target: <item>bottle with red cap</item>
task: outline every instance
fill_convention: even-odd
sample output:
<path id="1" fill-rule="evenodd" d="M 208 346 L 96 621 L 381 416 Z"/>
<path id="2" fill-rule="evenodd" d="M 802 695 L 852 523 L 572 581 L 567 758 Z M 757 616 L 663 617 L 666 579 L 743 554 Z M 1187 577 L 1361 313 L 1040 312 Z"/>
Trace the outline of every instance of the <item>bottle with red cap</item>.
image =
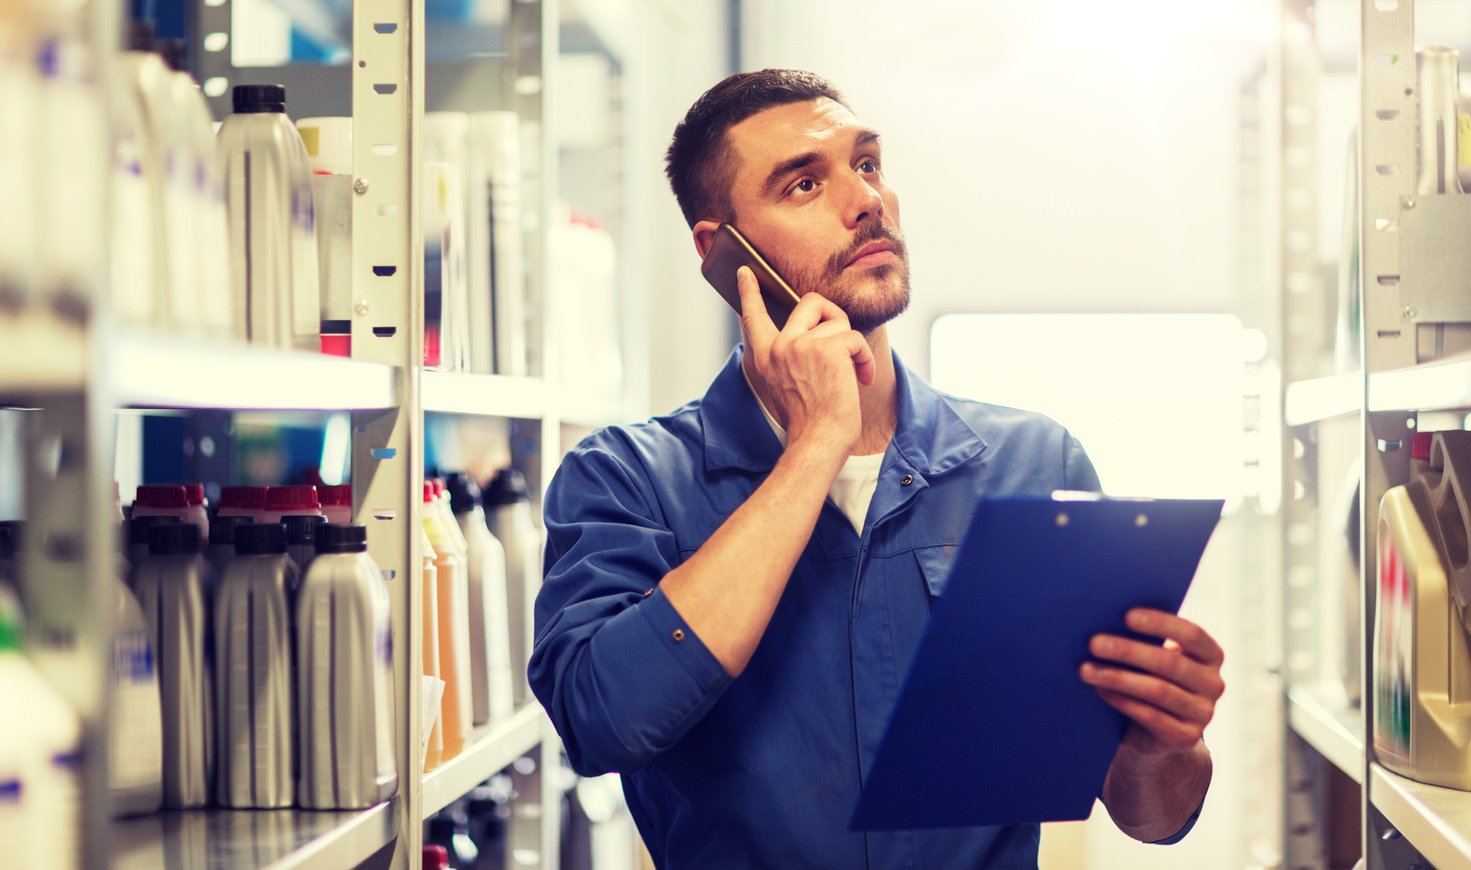
<path id="1" fill-rule="evenodd" d="M 342 485 L 328 485 L 320 488 L 321 509 L 330 523 L 341 525 L 352 524 L 352 488 L 350 484 Z"/>
<path id="2" fill-rule="evenodd" d="M 201 541 L 207 545 L 209 538 L 209 525 L 208 504 L 205 494 L 205 489 L 203 483 L 185 483 L 184 486 L 187 504 L 187 510 L 184 521 L 192 524 L 200 529 Z"/>
<path id="3" fill-rule="evenodd" d="M 310 485 L 269 486 L 266 495 L 266 503 L 259 522 L 270 523 L 280 523 L 285 515 L 296 515 L 325 516 L 322 511 L 316 488 Z"/>
<path id="4" fill-rule="evenodd" d="M 252 486 L 236 485 L 222 487 L 217 515 L 223 517 L 234 516 L 247 517 L 254 521 L 260 521 L 266 502 L 267 486 Z"/>
<path id="5" fill-rule="evenodd" d="M 422 848 L 422 870 L 450 870 L 448 851 L 442 845 L 427 845 Z"/>
<path id="6" fill-rule="evenodd" d="M 177 484 L 148 484 L 138 486 L 129 514 L 130 518 L 136 518 L 144 516 L 172 516 L 184 521 L 188 520 L 189 508 L 187 492 L 184 486 Z"/>

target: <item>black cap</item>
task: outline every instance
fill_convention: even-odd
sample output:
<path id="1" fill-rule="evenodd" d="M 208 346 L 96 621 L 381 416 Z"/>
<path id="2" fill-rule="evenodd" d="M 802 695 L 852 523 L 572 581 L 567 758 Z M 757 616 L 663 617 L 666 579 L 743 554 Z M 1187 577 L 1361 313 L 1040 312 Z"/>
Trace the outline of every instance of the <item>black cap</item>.
<path id="1" fill-rule="evenodd" d="M 253 524 L 253 518 L 245 516 L 230 516 L 216 516 L 210 519 L 210 532 L 209 536 L 211 544 L 227 544 L 233 546 L 236 536 L 236 530 L 239 526 Z"/>
<path id="2" fill-rule="evenodd" d="M 235 527 L 235 546 L 237 555 L 269 555 L 284 554 L 286 550 L 286 539 L 283 525 L 274 523 L 254 523 Z"/>
<path id="3" fill-rule="evenodd" d="M 0 521 L 0 559 L 10 560 L 15 558 L 20 549 L 20 544 L 22 525 L 22 520 Z"/>
<path id="4" fill-rule="evenodd" d="M 366 552 L 367 548 L 366 526 L 359 524 L 328 524 L 319 525 L 316 529 L 316 550 L 318 554 L 331 553 L 349 553 Z"/>
<path id="5" fill-rule="evenodd" d="M 524 476 L 516 469 L 506 468 L 498 472 L 488 485 L 483 495 L 483 503 L 487 509 L 529 501 L 529 493 Z"/>
<path id="6" fill-rule="evenodd" d="M 163 525 L 183 524 L 179 517 L 166 515 L 164 516 L 146 516 L 134 517 L 128 521 L 128 541 L 132 544 L 146 545 L 150 542 L 149 529 L 154 526 Z"/>
<path id="7" fill-rule="evenodd" d="M 284 86 L 276 84 L 246 84 L 234 86 L 232 95 L 233 109 L 234 113 L 285 113 L 286 93 Z"/>
<path id="8" fill-rule="evenodd" d="M 456 472 L 448 475 L 446 479 L 446 487 L 450 497 L 452 512 L 457 514 L 469 512 L 481 502 L 482 494 L 478 485 L 468 474 L 461 472 Z"/>
<path id="9" fill-rule="evenodd" d="M 201 548 L 201 537 L 199 527 L 192 523 L 165 523 L 151 525 L 147 530 L 149 555 L 154 556 L 197 555 Z"/>
<path id="10" fill-rule="evenodd" d="M 318 526 L 326 523 L 326 518 L 318 515 L 289 515 L 282 518 L 288 544 L 292 546 L 303 545 L 312 545 L 316 539 Z"/>

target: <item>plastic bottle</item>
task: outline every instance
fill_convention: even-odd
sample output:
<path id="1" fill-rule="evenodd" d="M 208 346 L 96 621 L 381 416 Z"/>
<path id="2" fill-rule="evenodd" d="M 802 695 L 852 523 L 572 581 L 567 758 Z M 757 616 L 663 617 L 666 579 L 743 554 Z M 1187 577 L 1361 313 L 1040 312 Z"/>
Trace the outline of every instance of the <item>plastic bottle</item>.
<path id="1" fill-rule="evenodd" d="M 127 542 L 126 559 L 129 566 L 128 582 L 130 587 L 134 584 L 133 575 L 149 554 L 149 532 L 152 527 L 164 524 L 184 524 L 177 516 L 167 515 L 151 515 L 132 518 L 127 522 Z"/>
<path id="2" fill-rule="evenodd" d="M 438 845 L 426 845 L 422 847 L 421 864 L 422 870 L 450 870 L 449 856 L 445 847 Z"/>
<path id="3" fill-rule="evenodd" d="M 424 677 L 441 681 L 438 602 L 437 557 L 426 530 L 421 529 L 422 538 L 421 542 L 422 562 L 421 566 L 423 617 L 423 646 L 422 653 Z M 431 770 L 440 765 L 443 759 L 443 740 L 442 705 L 427 730 L 424 770 Z M 427 483 L 426 490 L 432 495 L 432 491 Z"/>
<path id="4" fill-rule="evenodd" d="M 521 173 L 519 120 L 514 112 L 484 112 L 471 115 L 471 134 L 472 173 L 478 175 L 478 161 L 482 161 L 489 191 L 472 191 L 471 196 L 485 196 L 488 212 L 492 317 L 494 326 L 494 371 L 502 375 L 523 376 L 528 372 L 526 288 L 522 265 L 525 240 L 522 229 L 520 201 Z M 472 247 L 476 252 L 486 249 Z"/>
<path id="5" fill-rule="evenodd" d="M 535 598 L 541 582 L 540 558 L 541 538 L 532 516 L 529 495 L 524 477 L 515 469 L 508 468 L 500 471 L 486 488 L 483 498 L 488 528 L 502 544 L 506 553 L 509 626 L 515 704 L 522 704 L 529 698 L 526 671 L 530 656 L 531 638 L 529 629 Z"/>
<path id="6" fill-rule="evenodd" d="M 341 525 L 350 524 L 352 519 L 352 489 L 350 484 L 323 486 L 319 491 L 322 512 L 326 515 L 328 522 Z"/>
<path id="7" fill-rule="evenodd" d="M 1462 193 L 1458 162 L 1459 99 L 1459 51 L 1446 46 L 1434 45 L 1417 49 L 1417 117 L 1419 152 L 1416 192 L 1421 195 Z"/>
<path id="8" fill-rule="evenodd" d="M 35 128 L 26 121 L 0 124 L 0 188 L 6 191 L 7 208 L 0 210 L 0 310 L 20 308 L 28 302 L 35 286 L 35 241 L 36 175 Z M 34 23 L 28 11 L 13 9 L 0 18 L 0 94 L 4 94 L 7 117 L 29 120 L 38 111 L 35 102 L 40 87 L 33 60 L 36 51 Z"/>
<path id="9" fill-rule="evenodd" d="M 140 815 L 156 811 L 162 803 L 162 732 L 160 692 L 156 661 L 147 623 L 136 598 L 123 583 L 114 583 L 113 699 L 109 728 L 109 788 L 114 816 Z"/>
<path id="10" fill-rule="evenodd" d="M 440 677 L 446 683 L 441 704 L 443 758 L 455 757 L 463 749 L 471 726 L 472 702 L 469 681 L 468 597 L 464 554 L 439 509 L 433 483 L 426 481 L 424 488 L 424 528 L 435 553 L 437 615 Z"/>
<path id="11" fill-rule="evenodd" d="M 467 282 L 466 179 L 469 118 L 464 112 L 425 112 L 423 143 L 427 187 L 433 177 L 432 165 L 449 167 L 442 178 L 440 195 L 446 227 L 442 252 L 443 297 L 442 362 L 446 369 L 464 371 L 470 369 L 469 326 L 469 290 Z M 426 206 L 425 215 L 432 214 Z"/>
<path id="12" fill-rule="evenodd" d="M 276 524 L 280 523 L 283 517 L 290 515 L 300 515 L 323 516 L 315 487 L 310 485 L 270 486 L 266 494 L 265 505 L 257 522 Z"/>
<path id="13" fill-rule="evenodd" d="M 237 85 L 233 92 L 234 113 L 225 119 L 217 135 L 224 166 L 231 242 L 232 285 L 237 292 L 234 318 L 244 329 L 236 334 L 252 343 L 317 350 L 319 346 L 320 295 L 310 165 L 301 138 L 285 114 L 286 92 L 280 85 Z"/>
<path id="14" fill-rule="evenodd" d="M 352 211 L 353 207 L 352 146 L 352 119 L 348 117 L 315 117 L 299 119 L 296 123 L 311 162 L 313 195 L 318 251 L 320 293 L 321 349 L 323 353 L 351 357 L 352 283 Z"/>
<path id="15" fill-rule="evenodd" d="M 79 866 L 79 755 L 81 728 L 79 717 L 24 656 L 21 640 L 23 634 L 18 602 L 10 592 L 0 588 L 0 691 L 14 711 L 25 711 L 23 716 L 9 716 L 0 741 L 0 843 L 4 843 L 4 866 L 40 866 L 69 869 Z"/>
<path id="16" fill-rule="evenodd" d="M 176 484 L 139 485 L 133 504 L 130 510 L 130 518 L 136 518 L 146 516 L 172 516 L 182 521 L 193 521 L 190 515 L 187 492 L 184 486 Z"/>
<path id="17" fill-rule="evenodd" d="M 210 520 L 210 537 L 205 553 L 206 560 L 214 571 L 216 578 L 222 577 L 225 568 L 235 555 L 235 534 L 238 526 L 253 524 L 253 519 L 247 516 L 217 515 Z"/>
<path id="18" fill-rule="evenodd" d="M 367 537 L 364 525 L 320 525 L 316 539 L 318 554 L 302 582 L 297 605 L 298 698 L 301 729 L 300 804 L 308 809 L 351 809 L 367 807 L 390 798 L 397 788 L 393 703 L 393 672 L 389 598 L 381 570 L 367 553 Z"/>
<path id="19" fill-rule="evenodd" d="M 468 601 L 471 664 L 472 722 L 477 725 L 503 720 L 514 712 L 513 685 L 507 629 L 506 561 L 504 548 L 488 529 L 478 485 L 465 473 L 453 473 L 446 480 L 453 515 L 467 543 Z"/>
<path id="20" fill-rule="evenodd" d="M 317 552 L 317 536 L 320 526 L 328 521 L 325 517 L 318 515 L 305 515 L 297 514 L 283 517 L 282 521 L 287 539 L 287 552 L 296 566 L 300 575 L 304 577 Z"/>
<path id="21" fill-rule="evenodd" d="M 163 728 L 163 802 L 166 807 L 180 809 L 208 806 L 215 779 L 213 620 L 215 573 L 201 554 L 198 528 L 191 524 L 156 525 L 149 530 L 149 557 L 136 569 L 134 585 L 157 652 Z"/>
<path id="22" fill-rule="evenodd" d="M 457 169 L 443 162 L 425 162 L 423 168 L 422 214 L 421 224 L 424 242 L 424 363 L 426 367 L 454 370 L 453 312 L 451 303 L 459 240 L 454 212 L 458 200 L 451 200 L 460 183 Z"/>
<path id="23" fill-rule="evenodd" d="M 209 538 L 209 525 L 208 502 L 205 495 L 205 489 L 203 483 L 185 483 L 184 488 L 188 507 L 185 520 L 193 524 L 200 529 L 202 543 L 207 545 Z"/>
<path id="24" fill-rule="evenodd" d="M 19 595 L 18 555 L 20 547 L 21 522 L 12 520 L 10 521 L 0 521 L 0 587 L 7 588 Z"/>
<path id="25" fill-rule="evenodd" d="M 259 523 L 236 528 L 236 558 L 229 563 L 219 585 L 215 611 L 217 654 L 217 723 L 220 750 L 217 797 L 220 805 L 233 808 L 284 808 L 294 803 L 294 724 L 292 614 L 291 590 L 298 585 L 296 570 L 287 554 L 284 530 L 278 523 Z"/>
<path id="26" fill-rule="evenodd" d="M 226 486 L 221 489 L 220 500 L 216 516 L 239 516 L 248 517 L 255 521 L 260 521 L 264 515 L 268 488 L 264 486 Z"/>

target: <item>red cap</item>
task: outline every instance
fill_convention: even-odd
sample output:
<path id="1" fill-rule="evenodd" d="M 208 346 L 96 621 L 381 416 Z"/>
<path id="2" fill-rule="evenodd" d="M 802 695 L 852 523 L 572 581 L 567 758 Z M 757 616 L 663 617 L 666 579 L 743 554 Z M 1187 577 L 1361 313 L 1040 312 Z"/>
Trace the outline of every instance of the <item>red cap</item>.
<path id="1" fill-rule="evenodd" d="M 423 497 L 422 499 L 424 503 L 432 503 L 434 499 L 434 487 L 432 481 L 428 481 L 426 480 L 423 485 Z"/>
<path id="2" fill-rule="evenodd" d="M 310 485 L 270 486 L 266 494 L 266 509 L 271 512 L 312 512 L 319 511 L 320 505 L 316 488 Z"/>
<path id="3" fill-rule="evenodd" d="M 1412 442 L 1412 458 L 1419 460 L 1428 460 L 1430 457 L 1434 432 L 1416 432 L 1413 437 Z"/>
<path id="4" fill-rule="evenodd" d="M 344 506 L 350 507 L 352 503 L 352 488 L 350 484 L 344 485 L 330 485 L 319 488 L 319 494 L 323 505 Z"/>
<path id="5" fill-rule="evenodd" d="M 441 478 L 436 477 L 431 480 L 434 490 L 434 494 L 436 498 L 444 494 L 446 490 L 446 482 Z"/>
<path id="6" fill-rule="evenodd" d="M 137 490 L 137 494 L 134 505 L 162 509 L 180 509 L 189 507 L 184 485 L 172 485 L 140 485 Z"/>
<path id="7" fill-rule="evenodd" d="M 322 334 L 320 338 L 320 352 L 325 355 L 344 357 L 351 357 L 351 335 L 336 335 Z"/>
<path id="8" fill-rule="evenodd" d="M 422 851 L 422 870 L 449 870 L 449 857 L 446 848 L 440 845 L 424 845 Z"/>
<path id="9" fill-rule="evenodd" d="M 222 488 L 218 507 L 226 507 L 250 510 L 262 510 L 266 505 L 267 486 L 238 486 L 227 486 Z"/>
<path id="10" fill-rule="evenodd" d="M 202 506 L 205 501 L 205 489 L 203 483 L 187 483 L 183 485 L 185 490 L 187 501 L 190 506 Z"/>

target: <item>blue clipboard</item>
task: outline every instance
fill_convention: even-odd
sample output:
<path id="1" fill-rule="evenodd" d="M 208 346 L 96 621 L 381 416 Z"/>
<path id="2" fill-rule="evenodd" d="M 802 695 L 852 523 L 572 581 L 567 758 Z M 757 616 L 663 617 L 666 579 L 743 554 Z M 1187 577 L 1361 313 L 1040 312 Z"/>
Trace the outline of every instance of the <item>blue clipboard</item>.
<path id="1" fill-rule="evenodd" d="M 1222 510 L 1221 500 L 1136 500 L 1057 492 L 1053 497 L 984 498 L 978 505 L 941 595 L 934 604 L 926 630 L 864 784 L 851 824 L 853 831 L 982 826 L 1086 819 L 1100 790 L 1128 721 L 1077 676 L 1091 636 L 1101 632 L 1140 637 L 1124 627 L 1124 613 L 1136 606 L 1177 613 Z"/>

